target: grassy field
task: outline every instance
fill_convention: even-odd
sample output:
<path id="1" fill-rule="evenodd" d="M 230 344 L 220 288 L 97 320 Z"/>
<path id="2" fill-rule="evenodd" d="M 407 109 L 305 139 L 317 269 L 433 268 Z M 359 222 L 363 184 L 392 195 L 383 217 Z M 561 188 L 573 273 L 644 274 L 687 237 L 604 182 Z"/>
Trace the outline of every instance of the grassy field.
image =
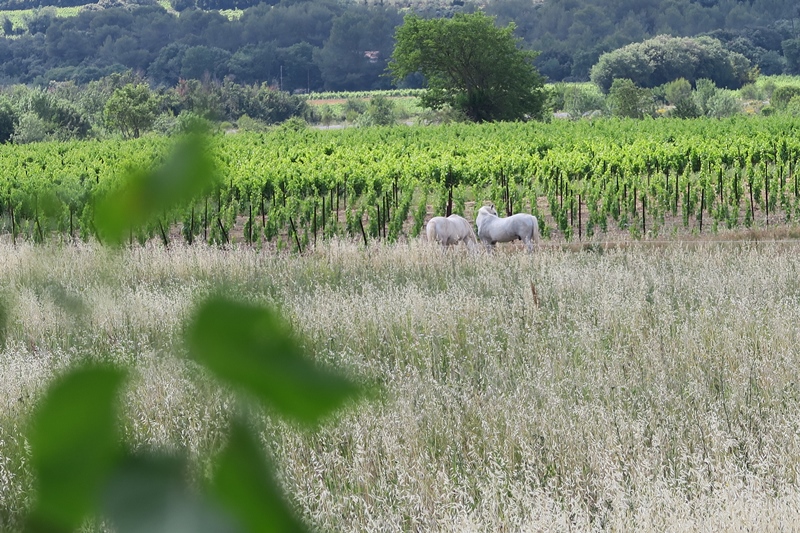
<path id="1" fill-rule="evenodd" d="M 313 431 L 301 430 L 266 413 L 257 416 L 258 429 L 279 464 L 284 487 L 308 524 L 321 531 L 588 531 L 791 530 L 800 518 L 800 256 L 796 242 L 676 243 L 576 252 L 554 247 L 529 255 L 502 246 L 495 255 L 440 250 L 418 240 L 390 246 L 333 241 L 303 255 L 267 254 L 243 248 L 149 246 L 114 252 L 92 245 L 56 247 L 0 244 L 0 290 L 8 317 L 0 369 L 0 529 L 17 530 L 33 489 L 26 444 L 20 436 L 36 399 L 52 377 L 67 366 L 86 359 L 109 361 L 130 367 L 133 376 L 124 399 L 123 435 L 130 446 L 184 451 L 194 459 L 198 478 L 205 475 L 233 414 L 230 392 L 217 388 L 182 357 L 181 331 L 187 315 L 198 300 L 223 285 L 230 296 L 279 306 L 299 331 L 316 359 L 383 386 L 380 399 L 354 405 Z"/>

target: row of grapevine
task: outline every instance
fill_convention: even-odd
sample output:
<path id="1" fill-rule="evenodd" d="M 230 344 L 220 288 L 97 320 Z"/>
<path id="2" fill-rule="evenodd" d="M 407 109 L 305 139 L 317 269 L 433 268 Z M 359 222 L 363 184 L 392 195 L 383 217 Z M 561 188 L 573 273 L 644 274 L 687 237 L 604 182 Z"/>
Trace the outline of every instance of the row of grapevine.
<path id="1" fill-rule="evenodd" d="M 800 218 L 800 186 L 796 169 L 800 146 L 796 118 L 772 117 L 685 120 L 524 123 L 352 129 L 333 131 L 281 129 L 261 134 L 220 135 L 209 140 L 219 180 L 213 193 L 163 213 L 147 226 L 131 231 L 131 240 L 162 239 L 168 244 L 171 229 L 180 228 L 185 241 L 231 242 L 235 228 L 239 239 L 251 243 L 279 238 L 300 250 L 332 235 L 349 234 L 360 238 L 393 240 L 405 233 L 414 237 L 430 204 L 437 213 L 464 212 L 466 198 L 495 202 L 500 212 L 532 211 L 538 215 L 544 199 L 552 228 L 570 239 L 605 230 L 613 223 L 640 236 L 659 229 L 670 218 L 701 229 L 756 223 L 764 224 Z M 174 142 L 160 136 L 127 141 L 99 141 L 0 146 L 0 219 L 5 233 L 43 241 L 55 235 L 86 239 L 96 237 L 93 221 L 95 200 L 114 188 L 132 169 L 154 167 L 166 159 Z M 408 229 L 402 224 L 410 217 L 414 221 Z"/>

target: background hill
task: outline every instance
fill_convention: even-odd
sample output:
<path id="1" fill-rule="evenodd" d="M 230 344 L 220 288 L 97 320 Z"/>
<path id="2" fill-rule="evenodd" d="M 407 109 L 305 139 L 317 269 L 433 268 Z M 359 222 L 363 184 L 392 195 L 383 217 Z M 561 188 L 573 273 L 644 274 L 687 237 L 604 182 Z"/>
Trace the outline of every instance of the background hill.
<path id="1" fill-rule="evenodd" d="M 496 17 L 501 26 L 513 21 L 525 46 L 541 52 L 536 65 L 550 81 L 585 81 L 601 54 L 659 35 L 686 36 L 710 35 L 720 40 L 725 48 L 743 54 L 764 74 L 800 74 L 800 20 L 794 1 L 676 0 L 497 0 L 489 2 L 387 0 L 349 3 L 330 0 L 265 2 L 250 0 L 170 0 L 170 4 L 144 0 L 134 3 L 105 0 L 95 4 L 79 5 L 81 0 L 2 0 L 0 4 L 3 35 L 0 39 L 0 83 L 45 83 L 68 80 L 83 83 L 129 69 L 144 75 L 153 86 L 173 86 L 181 79 L 221 80 L 227 77 L 241 84 L 265 83 L 289 91 L 357 91 L 393 88 L 384 71 L 393 47 L 393 34 L 405 13 L 413 11 L 424 16 L 439 17 L 481 9 Z M 411 78 L 401 84 L 406 87 L 418 87 L 422 80 Z"/>

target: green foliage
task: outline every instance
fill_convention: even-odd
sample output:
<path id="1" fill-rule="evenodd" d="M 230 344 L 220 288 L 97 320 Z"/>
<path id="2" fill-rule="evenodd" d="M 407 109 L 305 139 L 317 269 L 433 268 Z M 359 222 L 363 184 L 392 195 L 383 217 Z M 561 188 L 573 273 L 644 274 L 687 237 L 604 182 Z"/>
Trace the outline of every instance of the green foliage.
<path id="1" fill-rule="evenodd" d="M 696 118 L 700 116 L 700 110 L 695 101 L 691 85 L 685 78 L 681 78 L 668 83 L 663 86 L 666 101 L 675 107 L 670 111 L 670 116 L 678 118 Z"/>
<path id="2" fill-rule="evenodd" d="M 105 366 L 83 366 L 69 370 L 49 388 L 34 414 L 28 434 L 33 472 L 37 481 L 36 498 L 27 520 L 28 531 L 73 531 L 89 519 L 102 519 L 120 533 L 139 531 L 167 532 L 176 531 L 216 532 L 225 531 L 305 531 L 283 496 L 272 467 L 245 417 L 234 422 L 223 450 L 218 455 L 209 478 L 199 487 L 187 477 L 188 456 L 164 456 L 157 452 L 132 453 L 123 449 L 117 428 L 118 400 L 127 371 Z M 239 413 L 253 412 L 250 398 L 290 419 L 313 425 L 362 391 L 352 380 L 319 367 L 309 360 L 292 328 L 273 310 L 212 296 L 197 307 L 185 328 L 184 342 L 189 356 L 238 394 Z M 163 167 L 133 175 L 119 190 L 106 197 L 99 206 L 97 224 L 112 238 L 118 238 L 122 223 L 111 216 L 108 211 L 122 210 L 122 222 L 143 222 L 153 214 L 173 209 L 205 187 L 211 173 L 205 145 L 195 136 L 178 145 Z"/>
<path id="3" fill-rule="evenodd" d="M 12 107 L 10 101 L 3 97 L 0 101 L 0 143 L 5 143 L 11 140 L 19 123 L 19 117 Z"/>
<path id="4" fill-rule="evenodd" d="M 752 83 L 744 86 L 739 90 L 740 97 L 746 100 L 762 100 L 764 96 L 763 92 L 756 84 Z"/>
<path id="5" fill-rule="evenodd" d="M 706 115 L 716 118 L 722 118 L 734 115 L 741 111 L 741 107 L 738 100 L 730 91 L 718 90 L 709 100 L 707 103 L 708 110 Z"/>
<path id="6" fill-rule="evenodd" d="M 710 110 L 710 103 L 712 99 L 717 92 L 717 89 L 713 81 L 709 79 L 704 78 L 697 80 L 694 98 L 696 105 L 702 115 L 708 115 Z"/>
<path id="7" fill-rule="evenodd" d="M 121 450 L 116 426 L 117 410 L 117 395 L 125 373 L 117 369 L 86 367 L 67 375 L 52 385 L 34 417 L 29 436 L 33 467 L 38 481 L 36 501 L 31 516 L 30 530 L 73 531 L 95 507 L 103 486 L 116 462 L 120 460 Z"/>
<path id="8" fill-rule="evenodd" d="M 345 117 L 348 122 L 356 122 L 358 118 L 366 112 L 367 108 L 367 104 L 361 99 L 353 97 L 350 97 L 346 99 L 343 110 Z"/>
<path id="9" fill-rule="evenodd" d="M 314 423 L 340 406 L 357 392 L 358 387 L 347 378 L 335 376 L 329 372 L 320 370 L 303 358 L 302 351 L 289 326 L 277 313 L 263 308 L 236 303 L 220 298 L 212 298 L 197 312 L 187 331 L 188 347 L 193 358 L 211 371 L 221 380 L 275 408 L 284 416 L 308 423 Z"/>
<path id="10" fill-rule="evenodd" d="M 149 88 L 143 84 L 128 84 L 114 91 L 106 103 L 104 110 L 104 116 L 107 126 L 111 129 L 118 129 L 125 138 L 137 138 L 144 132 L 151 128 L 155 120 L 157 103 L 151 95 Z"/>
<path id="11" fill-rule="evenodd" d="M 793 38 L 785 40 L 781 43 L 783 53 L 786 63 L 786 67 L 787 73 L 795 75 L 800 74 L 800 39 Z"/>
<path id="12" fill-rule="evenodd" d="M 777 109 L 784 109 L 794 97 L 800 95 L 800 86 L 787 85 L 783 85 L 776 88 L 772 94 L 771 102 Z"/>
<path id="13" fill-rule="evenodd" d="M 800 95 L 796 95 L 786 104 L 785 111 L 789 114 L 796 117 L 800 115 Z"/>
<path id="14" fill-rule="evenodd" d="M 125 372 L 117 368 L 84 366 L 69 371 L 52 385 L 35 413 L 29 434 L 33 469 L 38 482 L 36 500 L 27 523 L 30 531 L 73 531 L 88 518 L 105 518 L 121 532 L 190 530 L 201 532 L 224 531 L 302 531 L 306 529 L 284 499 L 267 456 L 245 419 L 234 422 L 225 448 L 218 454 L 206 490 L 198 490 L 187 480 L 187 457 L 132 454 L 123 450 L 117 430 L 118 401 Z M 283 415 L 314 423 L 360 391 L 355 383 L 310 364 L 290 327 L 272 310 L 213 298 L 199 306 L 186 332 L 186 344 L 195 359 L 233 388 L 261 400 L 264 406 L 276 407 Z"/>
<path id="15" fill-rule="evenodd" d="M 645 116 L 652 116 L 655 111 L 655 106 L 651 92 L 647 89 L 638 87 L 630 79 L 615 79 L 610 89 L 608 97 L 609 105 L 612 115 L 621 117 L 636 118 L 642 118 Z"/>
<path id="16" fill-rule="evenodd" d="M 690 82 L 684 78 L 679 78 L 664 85 L 665 97 L 668 103 L 675 106 L 680 101 L 685 100 L 691 97 L 692 86 Z"/>
<path id="17" fill-rule="evenodd" d="M 606 93 L 616 78 L 629 78 L 638 86 L 648 88 L 658 86 L 683 77 L 691 83 L 701 78 L 711 79 L 717 86 L 735 89 L 753 81 L 755 76 L 749 60 L 740 54 L 724 49 L 719 41 L 709 37 L 679 38 L 662 35 L 651 39 L 628 45 L 602 55 L 591 71 L 591 80 Z"/>
<path id="18" fill-rule="evenodd" d="M 394 106 L 393 102 L 385 97 L 380 95 L 375 95 L 370 101 L 365 112 L 362 116 L 362 120 L 358 124 L 364 126 L 387 126 L 394 125 L 396 121 Z"/>
<path id="19" fill-rule="evenodd" d="M 593 84 L 558 83 L 553 85 L 550 91 L 550 107 L 555 111 L 563 111 L 569 113 L 573 118 L 582 116 L 583 114 L 598 110 L 604 110 L 606 107 L 606 98 Z"/>
<path id="20" fill-rule="evenodd" d="M 213 496 L 246 531 L 300 532 L 306 529 L 294 514 L 281 492 L 274 475 L 274 466 L 270 464 L 260 444 L 243 422 L 238 422 L 233 425 L 227 445 L 218 457 L 210 490 Z"/>
<path id="21" fill-rule="evenodd" d="M 246 113 L 237 119 L 237 126 L 240 131 L 251 132 L 263 132 L 268 129 L 267 125 L 261 121 L 250 117 Z"/>
<path id="22" fill-rule="evenodd" d="M 214 184 L 216 178 L 212 162 L 208 156 L 204 139 L 194 132 L 180 141 L 163 165 L 154 170 L 134 171 L 119 185 L 99 198 L 95 206 L 95 214 L 94 223 L 103 241 L 118 244 L 122 242 L 130 232 L 147 224 L 157 217 L 162 216 L 175 206 L 179 206 L 209 191 Z"/>
<path id="23" fill-rule="evenodd" d="M 28 112 L 21 115 L 14 131 L 12 139 L 15 144 L 24 144 L 42 141 L 47 138 L 47 126 L 44 121 L 39 116 L 32 112 Z"/>
<path id="24" fill-rule="evenodd" d="M 691 119 L 700 117 L 701 113 L 700 109 L 696 103 L 692 94 L 690 94 L 686 97 L 680 98 L 675 102 L 674 107 L 670 114 L 670 116 L 677 118 Z"/>
<path id="25" fill-rule="evenodd" d="M 423 106 L 437 109 L 449 106 L 462 111 L 470 120 L 477 122 L 504 120 L 517 120 L 540 117 L 544 106 L 543 79 L 532 65 L 535 53 L 518 49 L 519 41 L 513 34 L 515 27 L 513 22 L 504 28 L 495 27 L 493 18 L 478 12 L 468 15 L 459 13 L 451 19 L 424 19 L 416 15 L 408 15 L 396 33 L 396 44 L 389 67 L 396 82 L 419 71 L 427 80 L 428 89 L 422 97 Z"/>

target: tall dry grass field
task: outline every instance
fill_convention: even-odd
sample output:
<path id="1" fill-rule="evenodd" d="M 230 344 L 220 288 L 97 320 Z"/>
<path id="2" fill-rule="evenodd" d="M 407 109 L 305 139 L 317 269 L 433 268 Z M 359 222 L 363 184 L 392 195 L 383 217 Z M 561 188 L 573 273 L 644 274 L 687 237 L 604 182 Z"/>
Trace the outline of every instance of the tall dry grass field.
<path id="1" fill-rule="evenodd" d="M 195 459 L 197 477 L 207 474 L 234 410 L 233 391 L 221 390 L 182 357 L 182 327 L 198 299 L 221 288 L 230 296 L 278 305 L 305 338 L 305 345 L 317 360 L 381 385 L 380 398 L 353 404 L 312 432 L 263 413 L 256 418 L 265 444 L 279 464 L 283 485 L 307 523 L 322 531 L 580 531 L 793 530 L 800 522 L 800 254 L 797 244 L 763 243 L 672 245 L 589 252 L 544 249 L 534 255 L 500 250 L 493 256 L 427 247 L 423 242 L 369 248 L 336 240 L 302 257 L 206 247 L 140 248 L 116 252 L 93 246 L 64 247 L 0 246 L 0 292 L 7 317 L 0 371 L 0 529 L 16 529 L 34 490 L 25 443 L 20 437 L 31 409 L 51 378 L 69 364 L 89 358 L 117 362 L 133 369 L 124 400 L 123 433 L 128 445 L 185 451 Z"/>

